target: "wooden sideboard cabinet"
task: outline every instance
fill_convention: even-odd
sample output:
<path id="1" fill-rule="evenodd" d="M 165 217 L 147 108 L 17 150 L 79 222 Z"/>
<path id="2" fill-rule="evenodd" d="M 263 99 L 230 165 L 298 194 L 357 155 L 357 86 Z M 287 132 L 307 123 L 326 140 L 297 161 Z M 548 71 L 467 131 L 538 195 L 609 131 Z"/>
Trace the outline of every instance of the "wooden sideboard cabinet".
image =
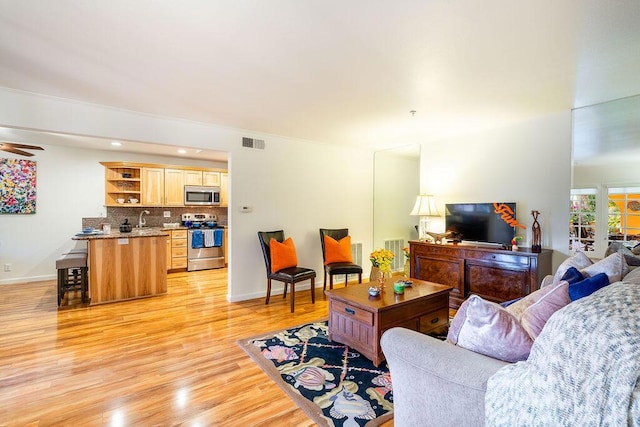
<path id="1" fill-rule="evenodd" d="M 427 281 L 453 286 L 450 296 L 450 307 L 457 308 L 470 294 L 476 294 L 490 301 L 501 302 L 525 296 L 539 288 L 540 283 L 545 276 L 551 273 L 552 250 L 544 249 L 539 253 L 533 253 L 527 248 L 522 248 L 518 251 L 482 247 L 467 245 L 436 244 L 414 241 L 410 241 L 410 265 L 411 277 Z"/>

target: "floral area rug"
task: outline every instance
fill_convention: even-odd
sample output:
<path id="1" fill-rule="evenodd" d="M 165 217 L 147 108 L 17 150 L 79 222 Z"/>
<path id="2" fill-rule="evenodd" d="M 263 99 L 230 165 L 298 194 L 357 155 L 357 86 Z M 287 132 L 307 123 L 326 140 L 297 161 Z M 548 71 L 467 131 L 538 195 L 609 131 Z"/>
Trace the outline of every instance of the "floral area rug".
<path id="1" fill-rule="evenodd" d="M 377 369 L 371 361 L 347 346 L 327 340 L 328 328 L 326 320 L 238 341 L 238 345 L 278 384 L 311 419 L 321 426 L 376 426 L 392 418 L 393 400 L 392 387 L 388 368 L 385 361 Z"/>

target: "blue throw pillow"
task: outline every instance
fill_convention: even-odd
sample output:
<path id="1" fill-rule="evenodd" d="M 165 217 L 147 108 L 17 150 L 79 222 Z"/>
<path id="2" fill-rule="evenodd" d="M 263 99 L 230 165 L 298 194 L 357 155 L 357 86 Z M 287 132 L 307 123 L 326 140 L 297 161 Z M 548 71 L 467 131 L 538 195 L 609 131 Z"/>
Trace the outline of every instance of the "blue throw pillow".
<path id="1" fill-rule="evenodd" d="M 569 267 L 566 271 L 564 275 L 562 276 L 561 280 L 566 281 L 570 284 L 573 284 L 581 281 L 585 279 L 582 273 L 574 267 Z"/>
<path id="2" fill-rule="evenodd" d="M 522 297 L 521 297 L 514 299 L 500 303 L 501 306 L 505 308 L 514 303 L 522 299 Z"/>
<path id="3" fill-rule="evenodd" d="M 576 283 L 569 285 L 568 289 L 568 293 L 571 301 L 575 301 L 581 298 L 585 297 L 602 288 L 609 284 L 609 279 L 605 273 L 599 273 L 599 274 Z"/>

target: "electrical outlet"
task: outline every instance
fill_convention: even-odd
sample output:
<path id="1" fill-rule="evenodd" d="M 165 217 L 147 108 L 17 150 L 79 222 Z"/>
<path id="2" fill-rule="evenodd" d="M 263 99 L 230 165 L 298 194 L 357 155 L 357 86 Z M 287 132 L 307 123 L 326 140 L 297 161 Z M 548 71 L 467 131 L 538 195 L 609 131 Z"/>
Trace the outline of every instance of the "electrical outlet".
<path id="1" fill-rule="evenodd" d="M 10 264 L 4 264 L 4 272 L 10 272 L 12 269 L 12 265 Z"/>
<path id="2" fill-rule="evenodd" d="M 171 216 L 171 212 L 169 211 L 164 211 L 164 218 L 170 218 Z"/>

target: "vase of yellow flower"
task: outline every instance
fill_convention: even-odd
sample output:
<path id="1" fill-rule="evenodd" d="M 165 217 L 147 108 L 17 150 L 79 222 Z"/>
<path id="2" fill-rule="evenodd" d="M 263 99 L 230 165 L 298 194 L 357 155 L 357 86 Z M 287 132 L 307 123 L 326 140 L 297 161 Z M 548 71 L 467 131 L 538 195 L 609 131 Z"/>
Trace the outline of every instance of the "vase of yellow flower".
<path id="1" fill-rule="evenodd" d="M 391 271 L 391 264 L 394 258 L 394 255 L 390 250 L 380 249 L 376 250 L 370 254 L 370 259 L 372 266 L 370 277 L 370 282 L 374 282 L 378 281 L 383 287 L 385 278 Z"/>
<path id="2" fill-rule="evenodd" d="M 403 250 L 405 257 L 404 268 L 403 272 L 405 277 L 408 278 L 410 277 L 410 248 L 406 246 Z"/>

